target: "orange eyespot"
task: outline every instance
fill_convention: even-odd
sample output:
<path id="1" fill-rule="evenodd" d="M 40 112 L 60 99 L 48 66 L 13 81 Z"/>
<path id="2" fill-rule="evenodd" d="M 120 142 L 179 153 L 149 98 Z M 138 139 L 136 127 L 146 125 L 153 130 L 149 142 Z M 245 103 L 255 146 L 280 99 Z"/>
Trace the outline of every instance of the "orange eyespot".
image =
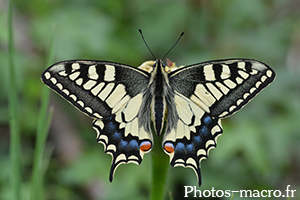
<path id="1" fill-rule="evenodd" d="M 165 151 L 167 151 L 169 153 L 173 153 L 174 151 L 174 145 L 171 143 L 165 143 L 164 147 Z"/>
<path id="2" fill-rule="evenodd" d="M 152 145 L 151 142 L 147 141 L 145 141 L 141 143 L 140 146 L 140 150 L 144 152 L 145 152 L 151 149 Z"/>

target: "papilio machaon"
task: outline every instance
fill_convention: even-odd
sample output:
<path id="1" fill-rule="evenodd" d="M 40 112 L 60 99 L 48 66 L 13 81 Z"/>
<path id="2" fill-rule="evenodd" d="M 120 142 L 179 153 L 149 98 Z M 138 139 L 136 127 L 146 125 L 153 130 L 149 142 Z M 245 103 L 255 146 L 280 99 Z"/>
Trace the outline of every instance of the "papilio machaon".
<path id="1" fill-rule="evenodd" d="M 169 155 L 171 167 L 180 166 L 193 168 L 197 176 L 199 185 L 201 185 L 200 163 L 202 159 L 207 158 L 209 150 L 216 147 L 216 140 L 222 133 L 221 119 L 230 116 L 247 104 L 253 97 L 274 80 L 275 72 L 268 66 L 260 61 L 249 59 L 228 59 L 224 60 L 209 61 L 178 68 L 171 71 L 168 66 L 165 66 L 162 60 L 150 61 L 146 62 L 138 68 L 114 62 L 86 60 L 73 60 L 58 62 L 44 71 L 41 78 L 44 83 L 85 114 L 94 119 L 93 126 L 97 133 L 97 140 L 105 146 L 105 153 L 112 155 L 112 161 L 109 180 L 112 181 L 115 170 L 122 163 L 132 163 L 141 164 L 145 152 L 146 154 L 153 148 L 153 138 L 150 127 L 152 121 L 157 135 L 161 134 L 164 127 L 165 131 L 162 146 L 165 153 Z"/>

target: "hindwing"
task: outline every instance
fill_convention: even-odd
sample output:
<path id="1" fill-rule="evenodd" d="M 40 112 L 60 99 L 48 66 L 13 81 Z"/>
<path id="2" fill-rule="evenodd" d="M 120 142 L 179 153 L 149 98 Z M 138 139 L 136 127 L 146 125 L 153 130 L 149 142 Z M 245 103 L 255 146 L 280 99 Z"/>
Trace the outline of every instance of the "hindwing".
<path id="1" fill-rule="evenodd" d="M 144 153 L 146 153 L 150 151 L 153 145 L 153 137 L 150 133 L 148 129 L 143 126 L 139 125 L 139 118 L 140 118 L 138 105 L 133 106 L 131 102 L 137 102 L 134 98 L 141 98 L 137 95 L 124 106 L 116 113 L 109 117 L 106 117 L 100 120 L 94 120 L 93 126 L 97 133 L 97 138 L 98 142 L 101 142 L 104 146 L 105 153 L 111 154 L 112 158 L 112 163 L 109 178 L 110 182 L 113 180 L 113 176 L 117 167 L 123 163 L 134 163 L 139 165 L 142 161 Z M 137 107 L 136 111 L 132 111 L 132 112 L 128 114 L 128 107 L 132 110 L 135 106 Z"/>
<path id="2" fill-rule="evenodd" d="M 210 149 L 215 148 L 217 144 L 217 139 L 219 135 L 221 135 L 223 130 L 221 124 L 221 120 L 212 116 L 206 112 L 197 105 L 192 101 L 185 97 L 177 93 L 174 96 L 174 107 L 171 112 L 169 116 L 173 115 L 176 122 L 172 126 L 168 128 L 163 141 L 163 148 L 166 153 L 170 156 L 170 164 L 174 167 L 178 166 L 189 167 L 193 169 L 197 175 L 199 186 L 201 185 L 201 181 L 200 164 L 201 160 L 206 159 L 208 156 Z"/>
<path id="3" fill-rule="evenodd" d="M 144 94 L 149 82 L 150 74 L 142 70 L 129 66 L 117 63 L 102 61 L 72 60 L 74 61 L 65 61 L 57 63 L 49 67 L 42 75 L 42 81 L 48 86 L 72 104 L 82 112 L 94 119 L 93 126 L 97 133 L 97 140 L 104 144 L 105 152 L 112 155 L 112 163 L 110 175 L 110 181 L 112 181 L 114 172 L 119 165 L 123 163 L 134 162 L 132 163 L 140 164 L 142 160 L 143 154 L 150 151 L 153 145 L 152 136 L 149 131 L 150 127 L 150 117 L 141 112 L 146 110 L 144 102 Z M 145 119 L 141 122 L 141 118 Z"/>

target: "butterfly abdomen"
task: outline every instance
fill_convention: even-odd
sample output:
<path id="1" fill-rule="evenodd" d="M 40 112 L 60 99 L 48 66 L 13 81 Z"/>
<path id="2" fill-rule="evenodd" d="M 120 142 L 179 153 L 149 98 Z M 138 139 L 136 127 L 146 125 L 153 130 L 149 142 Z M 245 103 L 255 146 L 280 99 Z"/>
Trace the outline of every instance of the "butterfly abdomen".
<path id="1" fill-rule="evenodd" d="M 164 116 L 165 106 L 163 98 L 160 96 L 156 96 L 154 99 L 154 110 L 155 124 L 155 128 L 157 132 L 158 135 L 160 135 L 163 124 L 163 120 Z"/>
<path id="2" fill-rule="evenodd" d="M 152 116 L 157 135 L 160 135 L 163 127 L 164 122 L 164 118 L 166 111 L 166 105 L 165 94 L 166 82 L 164 74 L 163 76 L 164 70 L 162 64 L 162 63 L 159 59 L 155 64 L 155 68 L 152 74 L 153 77 L 155 76 L 155 78 L 153 78 L 153 85 L 152 84 L 153 90 L 152 88 L 153 95 L 152 104 L 151 102 L 152 108 Z"/>

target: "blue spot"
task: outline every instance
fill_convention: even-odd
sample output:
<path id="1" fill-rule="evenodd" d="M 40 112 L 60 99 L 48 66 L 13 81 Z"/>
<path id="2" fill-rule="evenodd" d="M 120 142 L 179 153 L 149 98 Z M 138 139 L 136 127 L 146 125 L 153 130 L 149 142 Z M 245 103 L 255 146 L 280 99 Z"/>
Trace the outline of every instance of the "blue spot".
<path id="1" fill-rule="evenodd" d="M 209 132 L 207 127 L 206 126 L 202 126 L 201 130 L 200 128 L 199 130 L 199 134 L 202 136 L 207 136 Z"/>
<path id="2" fill-rule="evenodd" d="M 190 144 L 186 145 L 186 151 L 189 153 L 193 152 L 194 148 L 194 145 L 193 144 Z"/>
<path id="3" fill-rule="evenodd" d="M 116 129 L 116 125 L 112 122 L 108 122 L 107 124 L 107 128 L 108 130 L 106 131 L 110 132 L 114 131 Z"/>
<path id="4" fill-rule="evenodd" d="M 116 131 L 112 136 L 113 139 L 115 140 L 119 140 L 121 137 L 121 133 L 120 133 Z"/>
<path id="5" fill-rule="evenodd" d="M 110 116 L 105 118 L 108 122 L 109 121 L 113 120 L 113 116 Z"/>
<path id="6" fill-rule="evenodd" d="M 127 148 L 128 144 L 128 142 L 127 141 L 121 140 L 119 144 L 119 147 L 123 149 Z"/>
<path id="7" fill-rule="evenodd" d="M 204 123 L 204 124 L 208 125 L 208 124 L 212 123 L 212 118 L 209 116 L 207 116 L 203 119 Z"/>
<path id="8" fill-rule="evenodd" d="M 137 141 L 135 140 L 131 140 L 129 143 L 129 148 L 132 149 L 139 149 L 139 146 Z"/>
<path id="9" fill-rule="evenodd" d="M 203 143 L 202 142 L 201 137 L 200 136 L 196 136 L 192 139 L 194 139 L 194 143 L 199 144 Z"/>
<path id="10" fill-rule="evenodd" d="M 185 148 L 185 147 L 184 143 L 181 142 L 177 143 L 177 144 L 175 148 L 175 151 L 184 152 Z"/>

